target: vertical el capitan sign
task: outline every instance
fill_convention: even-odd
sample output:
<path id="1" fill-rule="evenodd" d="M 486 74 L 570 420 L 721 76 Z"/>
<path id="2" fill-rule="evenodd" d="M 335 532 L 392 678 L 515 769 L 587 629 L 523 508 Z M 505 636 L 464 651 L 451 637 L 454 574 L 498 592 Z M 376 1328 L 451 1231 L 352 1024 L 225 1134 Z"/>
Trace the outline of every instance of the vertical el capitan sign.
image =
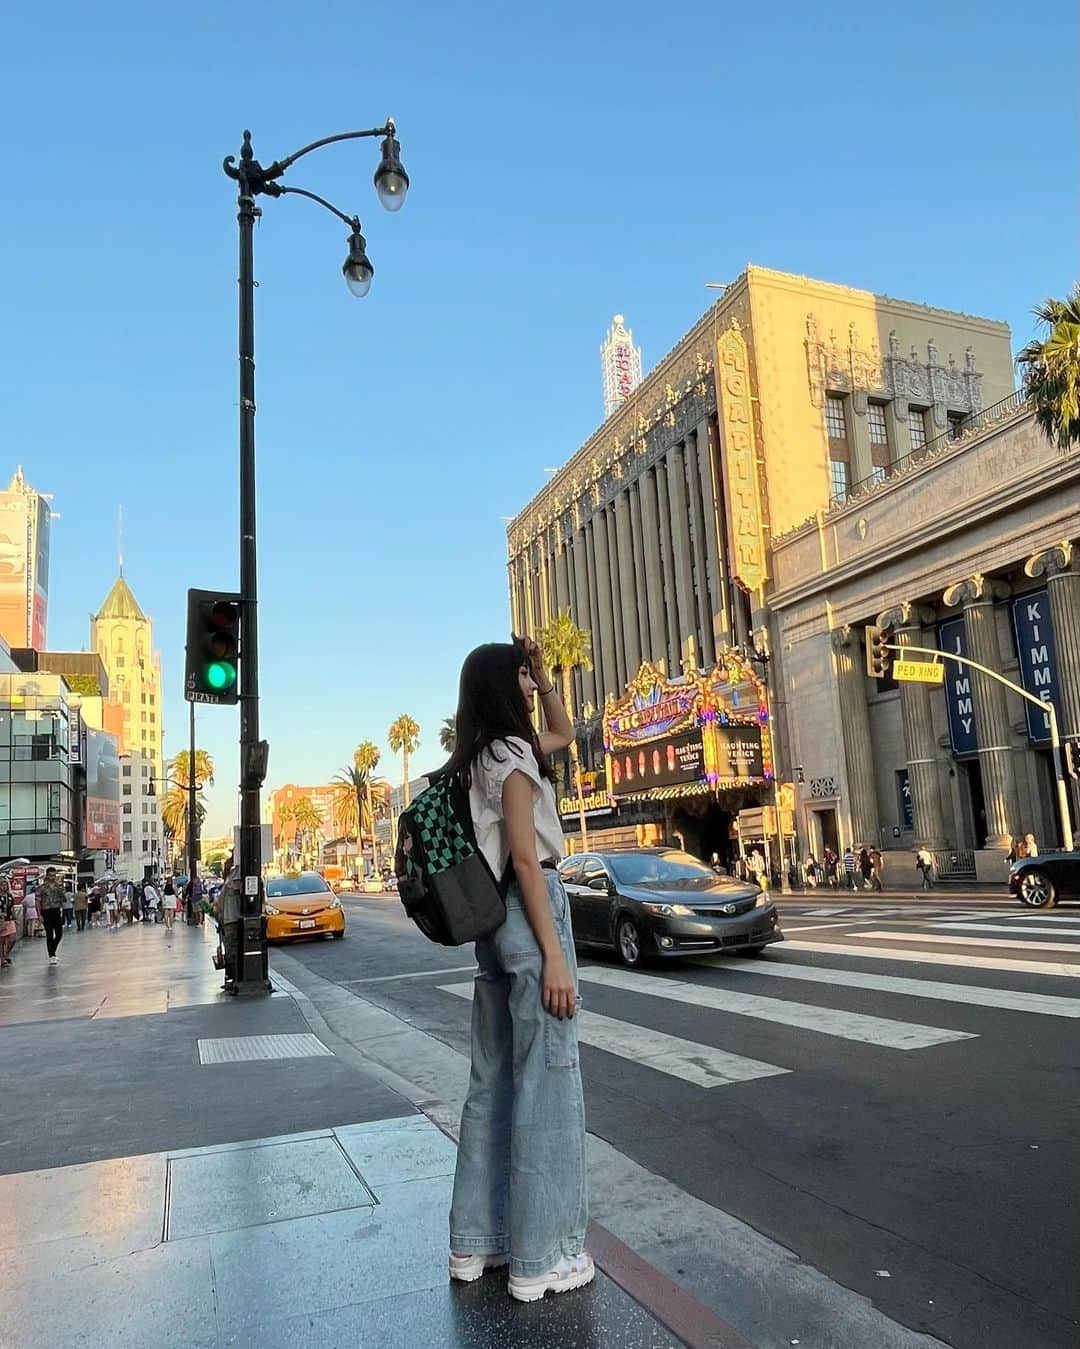
<path id="1" fill-rule="evenodd" d="M 733 319 L 730 328 L 718 337 L 715 368 L 718 420 L 721 440 L 726 517 L 730 558 L 734 576 L 751 594 L 759 594 L 767 578 L 766 560 L 747 345 L 737 320 Z"/>

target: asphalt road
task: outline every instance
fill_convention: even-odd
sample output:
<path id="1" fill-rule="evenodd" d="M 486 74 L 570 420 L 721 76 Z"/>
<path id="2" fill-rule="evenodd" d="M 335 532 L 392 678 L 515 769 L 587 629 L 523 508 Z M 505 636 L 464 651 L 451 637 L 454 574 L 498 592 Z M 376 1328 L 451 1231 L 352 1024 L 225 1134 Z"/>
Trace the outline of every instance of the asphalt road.
<path id="1" fill-rule="evenodd" d="M 627 972 L 611 956 L 581 950 L 583 1066 L 589 1129 L 644 1167 L 767 1235 L 837 1282 L 864 1295 L 894 1320 L 963 1349 L 1060 1349 L 1080 1343 L 1080 1231 L 1074 1197 L 1080 1190 L 1080 1113 L 1074 1108 L 1080 1004 L 1080 906 L 1033 915 L 1002 896 L 871 896 L 820 890 L 780 902 L 787 939 L 757 961 L 718 957 Z M 344 897 L 349 929 L 345 942 L 298 942 L 288 948 L 309 970 L 467 1055 L 471 949 L 433 947 L 408 923 L 394 897 Z"/>

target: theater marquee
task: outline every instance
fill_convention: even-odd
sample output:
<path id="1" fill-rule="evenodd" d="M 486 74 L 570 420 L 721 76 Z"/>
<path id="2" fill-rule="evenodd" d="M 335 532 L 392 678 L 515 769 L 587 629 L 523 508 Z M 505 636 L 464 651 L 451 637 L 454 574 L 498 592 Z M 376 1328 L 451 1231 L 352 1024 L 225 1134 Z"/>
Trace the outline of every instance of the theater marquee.
<path id="1" fill-rule="evenodd" d="M 737 787 L 770 782 L 773 777 L 770 728 L 764 687 L 748 665 L 735 652 L 727 652 L 712 670 L 670 682 L 658 667 L 644 663 L 623 700 L 609 700 L 603 723 L 609 789 L 613 798 L 646 800 L 715 793 Z"/>

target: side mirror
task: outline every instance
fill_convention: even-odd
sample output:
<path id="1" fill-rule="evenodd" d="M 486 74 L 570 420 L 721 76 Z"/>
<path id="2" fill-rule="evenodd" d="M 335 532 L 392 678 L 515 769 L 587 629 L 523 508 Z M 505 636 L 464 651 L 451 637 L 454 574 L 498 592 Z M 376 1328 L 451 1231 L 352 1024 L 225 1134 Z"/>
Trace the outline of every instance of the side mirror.
<path id="1" fill-rule="evenodd" d="M 611 889 L 611 883 L 606 875 L 600 875 L 592 878 L 589 882 L 589 888 L 594 890 L 607 892 L 610 893 Z"/>

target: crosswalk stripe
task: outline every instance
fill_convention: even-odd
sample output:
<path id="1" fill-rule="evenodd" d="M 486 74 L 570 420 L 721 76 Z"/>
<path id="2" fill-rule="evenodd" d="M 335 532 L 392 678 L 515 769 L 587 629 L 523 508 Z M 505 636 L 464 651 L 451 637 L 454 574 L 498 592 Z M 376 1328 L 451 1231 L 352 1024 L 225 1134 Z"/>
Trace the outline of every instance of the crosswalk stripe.
<path id="1" fill-rule="evenodd" d="M 1014 926 L 1010 926 L 1006 924 L 989 924 L 943 921 L 930 925 L 936 928 L 965 931 L 1007 933 L 1015 933 L 1019 930 Z M 1040 929 L 1048 935 L 1080 936 L 1080 927 L 1076 928 L 1060 928 Z M 1072 944 L 1071 949 L 1076 950 L 1080 955 L 1080 945 Z M 1041 930 L 1035 928 L 1027 930 L 1037 933 Z M 1026 941 L 1016 945 L 1030 945 Z M 1066 949 L 1063 947 L 1055 949 Z"/>
<path id="2" fill-rule="evenodd" d="M 830 917 L 842 914 L 846 911 L 842 908 L 827 908 L 825 909 L 819 909 L 804 911 L 803 916 L 826 917 Z"/>
<path id="3" fill-rule="evenodd" d="M 1046 961 L 1023 961 L 1001 957 L 979 956 L 968 953 L 950 953 L 911 950 L 900 947 L 878 948 L 864 948 L 856 945 L 786 939 L 784 947 L 788 950 L 814 952 L 832 955 L 840 955 L 862 959 L 892 959 L 906 962 L 989 968 L 1006 971 L 1032 973 L 1041 975 L 1075 977 L 1080 975 L 1080 965 Z M 890 932 L 889 937 L 898 935 Z"/>
<path id="4" fill-rule="evenodd" d="M 792 1070 L 582 1009 L 577 1013 L 579 1041 L 634 1062 L 706 1088 L 786 1074 Z M 470 982 L 440 986 L 442 990 L 466 999 L 472 999 L 474 984 Z"/>
<path id="5" fill-rule="evenodd" d="M 923 1048 L 942 1043 L 976 1037 L 968 1033 L 738 992 L 718 987 L 598 967 L 587 967 L 578 973 L 582 982 L 610 987 L 744 1016 L 883 1047 L 907 1050 Z"/>
<path id="6" fill-rule="evenodd" d="M 1006 940 L 994 938 L 966 937 L 925 933 L 886 931 L 865 931 L 858 934 L 862 938 L 875 940 L 879 939 L 936 944 L 951 944 L 970 947 L 1022 949 L 1030 951 L 1065 951 L 1080 955 L 1080 947 L 1075 943 L 1061 943 L 1019 940 Z"/>
<path id="7" fill-rule="evenodd" d="M 692 962 L 700 967 L 720 971 L 730 968 L 749 975 L 815 983 L 829 984 L 934 1000 L 1074 1019 L 1080 1019 L 1080 999 L 1008 989 L 999 989 L 898 976 L 880 975 L 862 971 L 798 964 L 786 961 L 723 957 L 722 961 L 701 959 Z"/>
<path id="8" fill-rule="evenodd" d="M 1005 914 L 999 916 L 1007 917 L 1012 921 L 1023 923 L 1038 922 L 1063 923 L 1076 921 L 1078 912 L 1053 914 L 1038 910 L 1027 909 Z"/>

